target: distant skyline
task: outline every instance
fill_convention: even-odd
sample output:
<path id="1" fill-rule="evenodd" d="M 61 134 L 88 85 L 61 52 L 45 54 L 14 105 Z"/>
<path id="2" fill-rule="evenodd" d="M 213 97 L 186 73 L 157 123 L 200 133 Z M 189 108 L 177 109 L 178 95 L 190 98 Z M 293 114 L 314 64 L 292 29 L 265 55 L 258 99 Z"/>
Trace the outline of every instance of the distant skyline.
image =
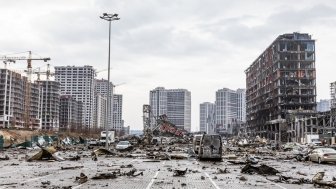
<path id="1" fill-rule="evenodd" d="M 149 104 L 149 91 L 157 87 L 174 88 L 182 88 L 191 91 L 192 113 L 192 130 L 197 130 L 199 126 L 199 104 L 205 102 L 214 102 L 216 91 L 225 87 L 230 89 L 245 88 L 245 69 L 281 34 L 294 32 L 309 33 L 316 42 L 317 99 L 330 99 L 329 84 L 336 79 L 332 72 L 336 67 L 333 63 L 334 47 L 336 43 L 336 2 L 332 0 L 302 0 L 292 1 L 258 0 L 254 1 L 244 0 L 197 0 L 172 0 L 168 1 L 142 0 L 123 1 L 109 0 L 71 0 L 47 1 L 43 0 L 27 1 L 22 0 L 14 1 L 7 1 L 1 0 L 0 13 L 0 20 L 2 27 L 0 34 L 0 55 L 26 51 L 30 50 L 43 57 L 51 57 L 50 66 L 73 65 L 79 66 L 88 65 L 93 65 L 98 72 L 97 79 L 107 78 L 108 32 L 108 23 L 98 17 L 104 13 L 118 13 L 121 20 L 112 22 L 111 49 L 111 81 L 116 85 L 115 92 L 123 95 L 123 116 L 126 126 L 130 125 L 132 130 L 142 129 L 142 104 Z M 26 67 L 26 61 L 17 61 L 11 68 L 21 70 Z M 33 68 L 40 67 L 45 70 L 47 64 L 42 61 L 32 61 Z"/>

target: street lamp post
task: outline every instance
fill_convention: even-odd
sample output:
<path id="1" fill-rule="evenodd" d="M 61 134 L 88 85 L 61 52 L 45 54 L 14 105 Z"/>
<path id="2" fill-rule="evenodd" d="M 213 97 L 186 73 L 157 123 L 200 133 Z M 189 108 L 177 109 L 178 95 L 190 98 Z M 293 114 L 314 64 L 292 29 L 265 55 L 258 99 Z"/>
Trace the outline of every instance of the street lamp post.
<path id="1" fill-rule="evenodd" d="M 105 128 L 106 132 L 105 137 L 105 146 L 107 150 L 108 148 L 108 120 L 110 112 L 110 107 L 111 109 L 110 102 L 111 94 L 110 83 L 110 53 L 111 35 L 111 22 L 115 20 L 119 20 L 118 14 L 113 14 L 103 13 L 103 16 L 100 16 L 100 18 L 109 22 L 109 39 L 108 56 L 108 77 L 107 94 L 107 110 L 105 124 Z M 114 121 L 112 120 L 111 120 L 112 122 Z"/>

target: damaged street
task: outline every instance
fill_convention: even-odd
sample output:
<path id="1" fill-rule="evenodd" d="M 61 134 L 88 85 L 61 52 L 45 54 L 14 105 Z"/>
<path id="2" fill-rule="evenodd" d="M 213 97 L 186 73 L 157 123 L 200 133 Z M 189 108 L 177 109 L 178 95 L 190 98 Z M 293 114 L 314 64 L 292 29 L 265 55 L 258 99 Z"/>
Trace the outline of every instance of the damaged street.
<path id="1" fill-rule="evenodd" d="M 99 146 L 90 146 L 86 144 L 74 144 L 54 146 L 50 145 L 44 147 L 40 146 L 21 148 L 6 148 L 1 151 L 0 160 L 1 177 L 0 189 L 11 188 L 47 188 L 51 189 L 98 188 L 205 188 L 227 188 L 231 187 L 248 188 L 311 188 L 322 187 L 336 188 L 336 172 L 332 171 L 335 165 L 331 163 L 320 164 L 298 158 L 295 149 L 285 149 L 274 150 L 265 143 L 251 143 L 245 144 L 230 142 L 222 145 L 221 160 L 208 158 L 201 160 L 195 150 L 193 137 L 173 144 L 162 143 L 150 144 L 138 143 L 127 150 L 116 150 L 115 145 L 111 145 L 109 151 Z"/>

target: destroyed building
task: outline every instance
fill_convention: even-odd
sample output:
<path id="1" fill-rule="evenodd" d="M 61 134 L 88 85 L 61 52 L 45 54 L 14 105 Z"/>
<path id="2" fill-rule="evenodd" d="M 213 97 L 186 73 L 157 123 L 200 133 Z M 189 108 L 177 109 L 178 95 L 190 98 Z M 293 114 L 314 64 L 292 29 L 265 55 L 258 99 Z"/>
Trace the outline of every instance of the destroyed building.
<path id="1" fill-rule="evenodd" d="M 270 139 L 287 141 L 287 125 L 286 120 L 289 116 L 294 115 L 299 118 L 312 114 L 316 111 L 316 82 L 315 59 L 315 42 L 308 33 L 293 33 L 280 35 L 245 71 L 246 75 L 246 89 L 248 134 L 254 136 L 258 135 Z"/>

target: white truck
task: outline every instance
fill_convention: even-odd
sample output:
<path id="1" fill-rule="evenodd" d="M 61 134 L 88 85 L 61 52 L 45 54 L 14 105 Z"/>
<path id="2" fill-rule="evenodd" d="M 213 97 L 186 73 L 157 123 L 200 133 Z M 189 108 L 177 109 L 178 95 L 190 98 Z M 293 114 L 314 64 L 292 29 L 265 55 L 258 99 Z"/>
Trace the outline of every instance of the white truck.
<path id="1" fill-rule="evenodd" d="M 115 142 L 115 131 L 108 131 L 107 136 L 108 141 L 108 145 L 110 145 Z M 100 145 L 105 145 L 106 141 L 106 131 L 101 131 L 100 140 L 99 139 Z"/>

